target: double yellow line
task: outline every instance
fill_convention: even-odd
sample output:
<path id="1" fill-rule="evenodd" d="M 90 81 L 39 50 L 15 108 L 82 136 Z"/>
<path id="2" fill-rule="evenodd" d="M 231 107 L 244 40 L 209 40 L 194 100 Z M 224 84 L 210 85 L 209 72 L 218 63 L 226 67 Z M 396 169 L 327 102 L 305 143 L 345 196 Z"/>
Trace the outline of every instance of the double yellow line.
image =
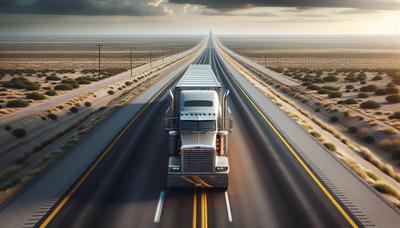
<path id="1" fill-rule="evenodd" d="M 333 204 L 346 220 L 352 227 L 358 227 L 357 223 L 353 219 L 340 204 L 325 186 L 321 182 L 318 177 L 314 174 L 308 166 L 303 160 L 300 156 L 287 141 L 281 134 L 264 113 L 260 109 L 250 97 L 242 88 L 237 81 L 234 79 L 232 80 L 242 93 L 247 99 L 253 107 L 259 114 L 273 131 L 283 143 L 285 146 L 300 164 L 306 172 L 308 174 L 321 190 Z M 243 73 L 233 61 L 229 58 L 228 59 L 236 69 Z"/>
<path id="2" fill-rule="evenodd" d="M 207 194 L 203 188 L 200 193 L 201 211 L 201 228 L 208 228 L 208 213 L 207 198 Z M 193 202 L 193 211 L 192 228 L 197 228 L 197 204 L 198 192 L 197 187 L 194 191 Z"/>

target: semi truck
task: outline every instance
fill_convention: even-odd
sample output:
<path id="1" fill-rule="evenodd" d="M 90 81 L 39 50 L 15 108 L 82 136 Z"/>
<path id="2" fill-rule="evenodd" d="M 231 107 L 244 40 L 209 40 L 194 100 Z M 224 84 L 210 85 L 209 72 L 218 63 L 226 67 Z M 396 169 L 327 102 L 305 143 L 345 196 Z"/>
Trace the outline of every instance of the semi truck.
<path id="1" fill-rule="evenodd" d="M 221 85 L 214 73 L 210 65 L 196 64 L 192 64 L 188 68 L 173 90 L 169 90 L 169 106 L 166 111 L 165 122 L 165 129 L 168 134 L 169 140 L 169 148 L 168 173 L 167 186 L 171 188 L 190 187 L 220 188 L 224 189 L 228 188 L 229 159 L 228 158 L 228 137 L 232 130 L 233 123 L 228 105 L 228 100 L 229 90 L 222 91 Z"/>

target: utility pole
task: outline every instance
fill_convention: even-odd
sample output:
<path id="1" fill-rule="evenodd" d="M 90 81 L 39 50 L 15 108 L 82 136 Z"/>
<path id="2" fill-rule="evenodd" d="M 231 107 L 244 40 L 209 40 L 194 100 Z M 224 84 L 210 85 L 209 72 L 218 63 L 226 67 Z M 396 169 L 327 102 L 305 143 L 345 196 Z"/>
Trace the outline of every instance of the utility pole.
<path id="1" fill-rule="evenodd" d="M 151 69 L 152 61 L 152 52 L 150 48 L 149 55 L 150 67 Z"/>
<path id="2" fill-rule="evenodd" d="M 266 61 L 267 57 L 266 59 L 266 54 L 264 54 L 264 66 L 266 69 Z"/>
<path id="3" fill-rule="evenodd" d="M 130 48 L 130 76 L 132 76 L 133 63 L 132 60 L 132 48 Z"/>
<path id="4" fill-rule="evenodd" d="M 98 76 L 100 79 L 101 75 L 101 47 L 105 46 L 103 45 L 99 43 L 100 44 L 95 45 L 98 47 Z"/>

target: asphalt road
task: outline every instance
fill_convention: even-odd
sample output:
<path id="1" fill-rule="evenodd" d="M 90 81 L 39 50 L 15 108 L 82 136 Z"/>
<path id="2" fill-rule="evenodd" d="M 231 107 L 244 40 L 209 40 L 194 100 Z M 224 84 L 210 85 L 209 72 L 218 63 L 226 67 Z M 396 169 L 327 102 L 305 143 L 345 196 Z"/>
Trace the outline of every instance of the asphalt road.
<path id="1" fill-rule="evenodd" d="M 230 137 L 229 154 L 231 170 L 229 188 L 227 192 L 217 190 L 197 189 L 167 190 L 166 185 L 168 148 L 167 135 L 164 131 L 164 113 L 167 106 L 167 99 L 165 95 L 140 116 L 113 147 L 106 157 L 50 222 L 49 227 L 203 227 L 348 227 L 346 220 L 312 180 L 235 86 L 210 45 L 196 62 L 206 64 L 211 64 L 215 73 L 221 80 L 224 86 L 231 91 L 229 102 L 234 121 L 234 130 Z"/>

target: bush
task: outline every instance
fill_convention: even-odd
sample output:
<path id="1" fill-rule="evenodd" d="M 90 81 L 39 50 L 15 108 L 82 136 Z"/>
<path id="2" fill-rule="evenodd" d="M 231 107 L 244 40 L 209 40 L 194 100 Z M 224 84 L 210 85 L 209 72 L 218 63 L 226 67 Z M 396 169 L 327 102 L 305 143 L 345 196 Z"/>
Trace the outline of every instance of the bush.
<path id="1" fill-rule="evenodd" d="M 384 98 L 390 103 L 400 103 L 400 94 L 392 94 L 394 95 L 389 95 Z"/>
<path id="2" fill-rule="evenodd" d="M 27 85 L 25 89 L 29 91 L 35 91 L 40 89 L 40 85 L 38 84 L 33 84 L 31 85 Z"/>
<path id="3" fill-rule="evenodd" d="M 328 94 L 332 91 L 324 89 L 320 89 L 316 92 L 319 94 Z"/>
<path id="4" fill-rule="evenodd" d="M 371 85 L 368 85 L 360 87 L 360 91 L 363 92 L 373 92 L 377 90 L 379 88 L 375 85 L 369 84 Z"/>
<path id="5" fill-rule="evenodd" d="M 5 125 L 4 128 L 6 131 L 9 131 L 13 128 L 9 125 Z"/>
<path id="6" fill-rule="evenodd" d="M 324 77 L 323 80 L 325 82 L 335 82 L 339 80 L 339 78 L 335 76 L 331 75 L 330 76 Z"/>
<path id="7" fill-rule="evenodd" d="M 383 79 L 383 77 L 379 75 L 378 75 L 374 77 L 370 80 L 374 81 L 378 81 Z"/>
<path id="8" fill-rule="evenodd" d="M 51 76 L 47 76 L 46 79 L 46 80 L 51 81 L 58 81 L 62 79 L 55 75 L 49 75 Z"/>
<path id="9" fill-rule="evenodd" d="M 114 91 L 113 90 L 109 90 L 108 93 L 109 95 L 113 95 L 114 93 Z"/>
<path id="10" fill-rule="evenodd" d="M 400 119 L 400 111 L 396 112 L 389 116 L 389 119 Z"/>
<path id="11" fill-rule="evenodd" d="M 363 140 L 367 143 L 372 143 L 376 140 L 375 139 L 372 135 L 368 135 L 364 137 Z"/>
<path id="12" fill-rule="evenodd" d="M 328 93 L 328 97 L 331 98 L 338 98 L 342 96 L 342 93 L 337 91 L 333 91 L 333 92 Z"/>
<path id="13" fill-rule="evenodd" d="M 7 82 L 3 83 L 3 86 L 8 88 L 21 89 L 25 89 L 29 86 L 33 86 L 40 87 L 40 85 L 36 83 L 32 82 L 27 79 L 22 77 L 17 77 L 19 78 L 14 78 Z"/>
<path id="14" fill-rule="evenodd" d="M 328 86 L 327 86 L 323 86 L 320 88 L 333 91 L 337 91 L 341 88 L 340 87 Z"/>
<path id="15" fill-rule="evenodd" d="M 9 108 L 25 107 L 29 106 L 29 102 L 25 100 L 19 99 L 15 99 L 17 100 L 11 100 L 7 102 L 6 106 Z"/>
<path id="16" fill-rule="evenodd" d="M 58 85 L 57 85 L 53 88 L 56 90 L 70 90 L 75 89 L 69 84 L 60 84 Z"/>
<path id="17" fill-rule="evenodd" d="M 358 96 L 358 98 L 367 98 L 370 96 L 368 94 L 364 93 L 359 93 Z"/>
<path id="18" fill-rule="evenodd" d="M 349 127 L 348 130 L 349 133 L 353 134 L 358 132 L 358 128 L 353 126 L 351 127 Z"/>
<path id="19" fill-rule="evenodd" d="M 76 113 L 80 110 L 76 107 L 74 106 L 70 108 L 70 112 L 75 113 Z"/>
<path id="20" fill-rule="evenodd" d="M 321 134 L 319 132 L 313 131 L 309 133 L 311 134 L 311 135 L 316 138 L 320 138 L 321 136 Z"/>
<path id="21" fill-rule="evenodd" d="M 87 107 L 91 107 L 92 103 L 91 105 L 91 102 L 86 102 L 83 104 Z"/>
<path id="22" fill-rule="evenodd" d="M 381 107 L 381 105 L 377 102 L 370 100 L 368 101 L 363 102 L 360 104 L 360 108 L 365 109 L 375 109 Z"/>
<path id="23" fill-rule="evenodd" d="M 26 130 L 22 128 L 16 128 L 18 129 L 14 129 L 12 132 L 12 135 L 16 137 L 21 138 L 25 136 L 26 134 Z"/>
<path id="24" fill-rule="evenodd" d="M 49 119 L 56 120 L 58 119 L 58 116 L 57 115 L 53 113 L 49 113 L 47 116 Z"/>
<path id="25" fill-rule="evenodd" d="M 132 85 L 132 82 L 128 81 L 127 82 L 126 80 L 125 85 L 128 86 Z"/>
<path id="26" fill-rule="evenodd" d="M 350 84 L 349 84 L 344 87 L 347 89 L 354 89 L 355 88 L 354 85 Z"/>
<path id="27" fill-rule="evenodd" d="M 336 151 L 336 146 L 334 144 L 330 143 L 325 143 L 323 144 L 328 150 L 332 151 Z"/>
<path id="28" fill-rule="evenodd" d="M 46 96 L 37 92 L 33 92 L 31 93 L 27 93 L 26 96 L 27 99 L 39 100 L 43 100 L 46 99 Z"/>
<path id="29" fill-rule="evenodd" d="M 77 79 L 78 84 L 90 84 L 91 82 L 91 80 L 83 78 L 79 79 Z"/>
<path id="30" fill-rule="evenodd" d="M 387 93 L 386 89 L 381 88 L 381 89 L 376 90 L 375 93 L 377 95 L 386 95 Z"/>
<path id="31" fill-rule="evenodd" d="M 358 104 L 358 101 L 354 99 L 349 99 L 351 98 L 344 100 L 343 103 L 346 104 Z"/>
<path id="32" fill-rule="evenodd" d="M 337 122 L 338 121 L 338 117 L 336 116 L 331 116 L 330 118 L 330 122 Z"/>
<path id="33" fill-rule="evenodd" d="M 400 91 L 395 87 L 388 87 L 385 89 L 387 94 L 396 94 Z"/>
<path id="34" fill-rule="evenodd" d="M 44 93 L 49 96 L 53 96 L 57 95 L 57 92 L 54 90 L 49 90 Z"/>
<path id="35" fill-rule="evenodd" d="M 391 152 L 393 153 L 391 154 L 393 159 L 399 160 L 400 158 L 400 147 L 398 148 Z"/>
<path id="36" fill-rule="evenodd" d="M 61 83 L 66 84 L 78 84 L 78 82 L 74 79 L 63 79 L 61 82 Z"/>

